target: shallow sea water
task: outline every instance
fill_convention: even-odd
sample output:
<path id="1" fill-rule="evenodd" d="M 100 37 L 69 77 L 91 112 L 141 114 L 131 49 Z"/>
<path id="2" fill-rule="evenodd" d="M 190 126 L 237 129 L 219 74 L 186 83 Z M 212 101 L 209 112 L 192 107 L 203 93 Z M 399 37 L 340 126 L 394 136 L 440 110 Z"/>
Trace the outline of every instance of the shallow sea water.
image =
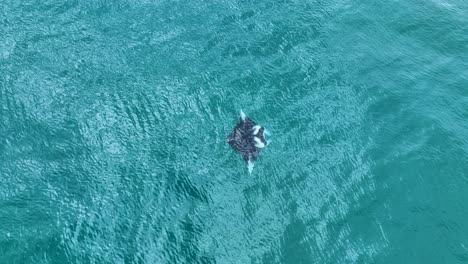
<path id="1" fill-rule="evenodd" d="M 88 1 L 5 1 L 0 2 L 0 263 L 468 263 L 468 162 L 468 2 L 462 0 L 362 2 L 344 1 L 188 1 L 116 0 Z M 271 132 L 271 144 L 262 150 L 251 176 L 241 158 L 225 142 L 226 135 L 232 130 L 241 110 Z"/>

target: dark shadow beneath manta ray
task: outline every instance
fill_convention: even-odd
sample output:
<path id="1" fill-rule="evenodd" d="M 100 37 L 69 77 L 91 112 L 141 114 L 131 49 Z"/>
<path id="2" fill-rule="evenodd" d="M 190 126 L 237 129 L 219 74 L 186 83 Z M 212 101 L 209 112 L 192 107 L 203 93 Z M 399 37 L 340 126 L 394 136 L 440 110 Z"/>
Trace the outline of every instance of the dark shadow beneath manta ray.
<path id="1" fill-rule="evenodd" d="M 267 142 L 264 137 L 265 129 L 264 127 L 258 125 L 254 122 L 241 111 L 241 114 L 233 131 L 227 136 L 226 141 L 236 152 L 240 154 L 245 162 L 249 165 L 249 161 L 253 165 L 259 155 L 260 149 L 266 146 Z M 251 171 L 250 167 L 248 171 Z"/>

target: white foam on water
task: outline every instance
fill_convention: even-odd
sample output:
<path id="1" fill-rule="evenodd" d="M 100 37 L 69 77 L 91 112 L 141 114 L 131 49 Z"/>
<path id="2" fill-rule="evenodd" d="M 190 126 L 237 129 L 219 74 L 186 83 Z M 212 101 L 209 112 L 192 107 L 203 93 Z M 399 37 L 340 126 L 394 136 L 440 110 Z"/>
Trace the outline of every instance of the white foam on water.
<path id="1" fill-rule="evenodd" d="M 272 140 L 267 139 L 266 136 L 271 136 L 271 134 L 265 127 L 264 129 L 264 133 L 263 131 L 265 140 L 267 143 L 268 146 L 272 141 Z"/>

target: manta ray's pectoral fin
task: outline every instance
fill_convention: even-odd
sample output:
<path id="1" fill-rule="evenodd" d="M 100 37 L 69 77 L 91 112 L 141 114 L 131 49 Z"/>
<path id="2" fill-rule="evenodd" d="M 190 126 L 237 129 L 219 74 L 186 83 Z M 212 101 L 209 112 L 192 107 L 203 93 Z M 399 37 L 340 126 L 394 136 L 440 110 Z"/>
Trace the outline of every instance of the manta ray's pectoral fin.
<path id="1" fill-rule="evenodd" d="M 250 157 L 249 153 L 245 152 L 242 152 L 241 155 L 243 160 L 247 163 L 248 163 L 248 162 L 250 158 Z"/>
<path id="2" fill-rule="evenodd" d="M 246 116 L 244 112 L 241 110 L 240 111 L 240 119 L 243 121 L 245 121 Z"/>
<path id="3" fill-rule="evenodd" d="M 234 132 L 231 132 L 226 138 L 226 142 L 229 143 L 233 142 L 235 140 L 234 136 Z"/>
<path id="4" fill-rule="evenodd" d="M 256 162 L 251 159 L 249 159 L 247 163 L 247 165 L 249 173 L 250 174 L 252 173 L 255 163 Z"/>
<path id="5" fill-rule="evenodd" d="M 260 150 L 260 148 L 256 148 L 252 150 L 250 154 L 250 161 L 251 159 L 254 163 L 256 161 L 258 156 L 259 156 Z"/>

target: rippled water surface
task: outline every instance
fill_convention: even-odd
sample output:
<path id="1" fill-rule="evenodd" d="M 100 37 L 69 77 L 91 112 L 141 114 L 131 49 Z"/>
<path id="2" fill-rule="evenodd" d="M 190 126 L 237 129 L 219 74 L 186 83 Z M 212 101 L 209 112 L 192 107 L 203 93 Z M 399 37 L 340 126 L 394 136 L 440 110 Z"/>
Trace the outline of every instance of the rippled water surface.
<path id="1" fill-rule="evenodd" d="M 159 1 L 155 0 L 29 1 L 4 0 L 0 7 L 0 263 L 421 263 L 468 263 L 468 72 L 468 3 L 464 0 L 388 1 Z M 272 143 L 262 150 L 251 176 L 241 158 L 225 142 L 226 135 L 232 130 L 241 109 L 271 132 Z"/>

